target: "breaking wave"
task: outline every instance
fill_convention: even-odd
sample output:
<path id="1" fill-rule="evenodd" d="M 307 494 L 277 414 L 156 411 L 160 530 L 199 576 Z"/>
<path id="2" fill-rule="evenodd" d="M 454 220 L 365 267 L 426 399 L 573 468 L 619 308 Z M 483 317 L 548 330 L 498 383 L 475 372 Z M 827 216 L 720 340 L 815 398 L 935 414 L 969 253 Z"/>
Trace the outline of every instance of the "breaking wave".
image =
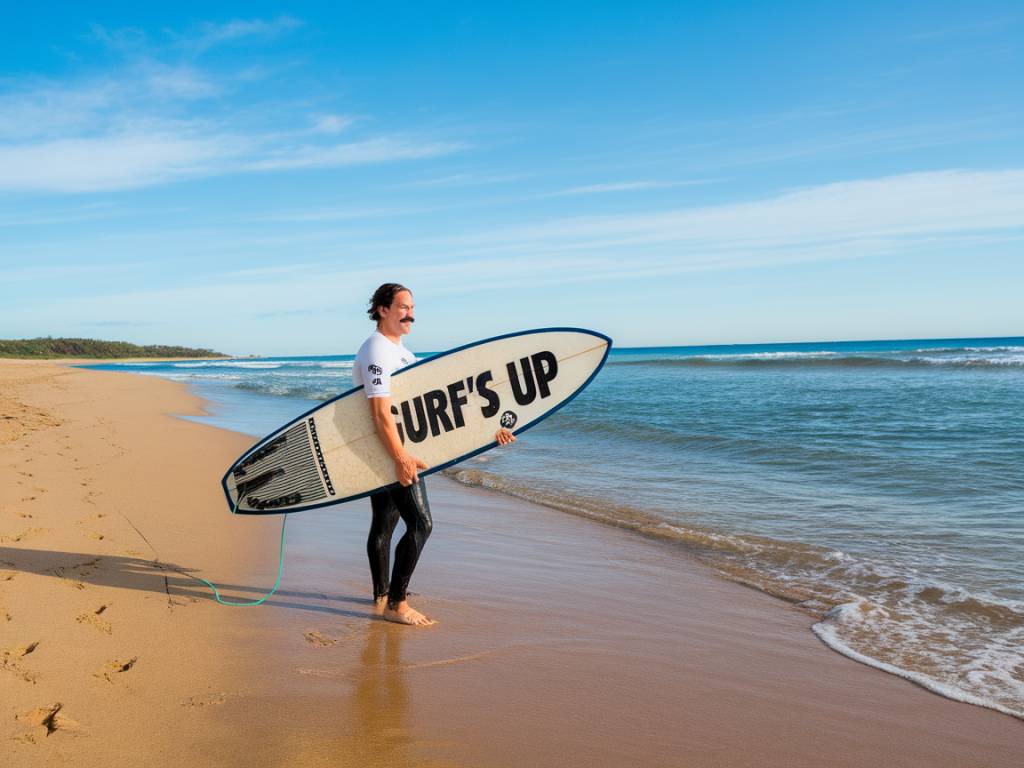
<path id="1" fill-rule="evenodd" d="M 668 358 L 626 359 L 609 359 L 609 366 L 642 366 L 660 368 L 784 368 L 797 366 L 831 368 L 917 368 L 940 367 L 1005 369 L 1024 367 L 1024 347 L 943 350 L 921 350 L 911 354 L 892 355 L 886 354 L 842 354 L 834 352 L 782 352 L 724 355 L 698 355 Z"/>

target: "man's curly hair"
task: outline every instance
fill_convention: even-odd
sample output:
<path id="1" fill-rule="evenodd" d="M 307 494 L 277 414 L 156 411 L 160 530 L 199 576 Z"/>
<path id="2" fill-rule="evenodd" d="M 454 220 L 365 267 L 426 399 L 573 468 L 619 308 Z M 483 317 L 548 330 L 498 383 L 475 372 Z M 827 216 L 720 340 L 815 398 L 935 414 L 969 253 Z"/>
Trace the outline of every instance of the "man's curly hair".
<path id="1" fill-rule="evenodd" d="M 386 283 L 378 287 L 369 301 L 369 307 L 367 312 L 371 320 L 378 321 L 381 319 L 379 312 L 380 307 L 390 307 L 396 294 L 402 291 L 409 291 L 409 289 L 402 285 L 397 283 Z"/>

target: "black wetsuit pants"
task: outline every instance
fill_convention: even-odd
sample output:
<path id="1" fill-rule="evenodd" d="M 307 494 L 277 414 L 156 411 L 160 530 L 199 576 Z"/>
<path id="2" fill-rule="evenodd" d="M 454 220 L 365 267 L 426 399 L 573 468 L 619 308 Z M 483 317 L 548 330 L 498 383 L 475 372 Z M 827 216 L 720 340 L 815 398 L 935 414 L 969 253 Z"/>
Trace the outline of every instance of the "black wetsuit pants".
<path id="1" fill-rule="evenodd" d="M 425 543 L 432 530 L 432 520 L 424 484 L 421 480 L 409 487 L 396 485 L 371 495 L 372 520 L 367 546 L 375 599 L 387 595 L 389 605 L 394 606 L 405 600 L 409 582 Z M 392 535 L 400 516 L 407 529 L 396 546 L 394 568 L 389 582 L 389 564 Z"/>

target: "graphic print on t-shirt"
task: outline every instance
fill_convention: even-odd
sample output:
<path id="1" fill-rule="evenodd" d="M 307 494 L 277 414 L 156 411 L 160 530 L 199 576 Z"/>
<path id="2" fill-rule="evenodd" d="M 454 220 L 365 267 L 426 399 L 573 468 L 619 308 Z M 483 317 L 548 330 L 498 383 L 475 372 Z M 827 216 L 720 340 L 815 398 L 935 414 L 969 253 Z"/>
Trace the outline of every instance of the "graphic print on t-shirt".
<path id="1" fill-rule="evenodd" d="M 353 386 L 363 386 L 367 398 L 391 397 L 390 380 L 393 373 L 416 362 L 416 357 L 400 343 L 395 344 L 377 330 L 363 344 L 358 351 L 353 369 Z"/>

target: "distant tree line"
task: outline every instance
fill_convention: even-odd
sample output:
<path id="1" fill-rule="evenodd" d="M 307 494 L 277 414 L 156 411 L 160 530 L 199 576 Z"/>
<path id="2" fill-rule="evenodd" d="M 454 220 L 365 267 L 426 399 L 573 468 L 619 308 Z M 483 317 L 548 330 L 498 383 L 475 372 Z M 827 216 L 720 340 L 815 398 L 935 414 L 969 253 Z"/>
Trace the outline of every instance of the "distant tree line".
<path id="1" fill-rule="evenodd" d="M 15 340 L 0 340 L 0 357 L 15 358 L 57 358 L 61 357 L 90 358 L 176 357 L 187 358 L 210 357 L 226 357 L 223 354 L 210 349 L 198 349 L 179 346 L 157 345 L 148 345 L 142 346 L 120 341 L 108 341 L 78 338 L 46 338 Z"/>

